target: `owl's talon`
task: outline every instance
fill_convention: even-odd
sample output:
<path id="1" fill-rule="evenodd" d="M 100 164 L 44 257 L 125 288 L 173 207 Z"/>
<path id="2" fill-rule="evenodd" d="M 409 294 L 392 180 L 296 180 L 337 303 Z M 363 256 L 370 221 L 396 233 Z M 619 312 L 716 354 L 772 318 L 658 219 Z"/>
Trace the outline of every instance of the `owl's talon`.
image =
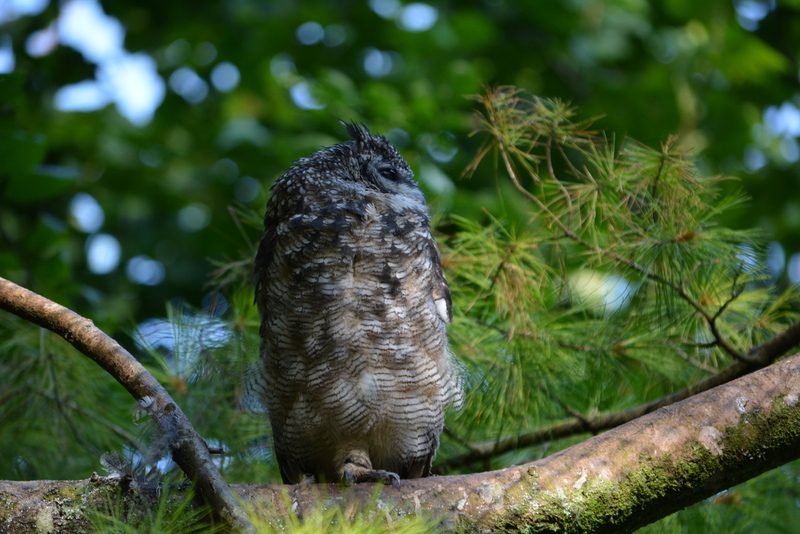
<path id="1" fill-rule="evenodd" d="M 374 471 L 379 477 L 374 481 L 385 484 L 389 484 L 395 488 L 399 488 L 400 478 L 396 473 L 382 470 Z"/>
<path id="2" fill-rule="evenodd" d="M 399 485 L 400 477 L 395 473 L 389 471 L 369 469 L 359 465 L 351 463 L 346 463 L 342 470 L 342 481 L 347 485 L 353 485 L 364 482 L 375 482 L 385 484 L 389 484 L 397 488 Z"/>

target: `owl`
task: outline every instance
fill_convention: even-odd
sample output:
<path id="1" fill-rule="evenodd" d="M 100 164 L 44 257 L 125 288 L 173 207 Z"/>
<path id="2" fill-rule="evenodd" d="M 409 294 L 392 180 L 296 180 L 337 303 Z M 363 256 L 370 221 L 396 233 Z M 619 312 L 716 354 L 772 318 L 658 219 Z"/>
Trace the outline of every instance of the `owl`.
<path id="1" fill-rule="evenodd" d="M 401 478 L 417 478 L 429 475 L 444 423 L 445 407 L 462 405 L 463 394 L 458 366 L 449 349 L 446 328 L 452 319 L 451 294 L 442 269 L 440 254 L 432 234 L 425 200 L 406 161 L 385 137 L 371 134 L 366 127 L 345 123 L 351 141 L 322 149 L 298 161 L 273 185 L 264 220 L 264 233 L 255 259 L 255 299 L 260 315 L 260 356 L 254 389 L 269 415 L 277 460 L 284 483 L 298 483 L 310 475 L 322 482 L 396 482 Z"/>

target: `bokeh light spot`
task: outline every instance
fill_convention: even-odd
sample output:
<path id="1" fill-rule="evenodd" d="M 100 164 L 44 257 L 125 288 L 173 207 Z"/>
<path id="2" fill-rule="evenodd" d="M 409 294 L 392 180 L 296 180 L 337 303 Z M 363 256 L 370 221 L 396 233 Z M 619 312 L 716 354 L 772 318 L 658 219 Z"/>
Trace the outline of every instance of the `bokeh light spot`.
<path id="1" fill-rule="evenodd" d="M 222 62 L 215 66 L 210 75 L 211 82 L 215 89 L 221 92 L 230 92 L 239 84 L 240 78 L 240 71 L 233 63 L 227 62 Z"/>
<path id="2" fill-rule="evenodd" d="M 164 280 L 165 274 L 165 269 L 162 263 L 153 259 L 146 255 L 137 255 L 129 260 L 126 267 L 126 274 L 131 282 L 143 285 L 152 286 L 158 285 Z"/>
<path id="3" fill-rule="evenodd" d="M 405 31 L 414 32 L 421 32 L 426 31 L 432 27 L 436 22 L 438 18 L 438 10 L 429 4 L 418 2 L 407 4 L 404 8 L 403 8 L 398 21 L 399 26 Z"/>
<path id="4" fill-rule="evenodd" d="M 181 209 L 177 215 L 177 223 L 180 229 L 186 232 L 195 232 L 204 228 L 210 223 L 211 217 L 211 212 L 207 205 L 200 203 L 195 203 Z"/>
<path id="5" fill-rule="evenodd" d="M 311 91 L 311 88 L 309 83 L 305 81 L 301 81 L 290 87 L 290 96 L 295 105 L 301 109 L 314 110 L 324 109 L 326 106 L 315 98 Z"/>
<path id="6" fill-rule="evenodd" d="M 80 230 L 89 233 L 98 232 L 104 223 L 104 211 L 94 197 L 84 192 L 80 192 L 73 196 L 70 202 L 69 209 L 70 215 L 76 227 Z"/>
<path id="7" fill-rule="evenodd" d="M 200 42 L 195 48 L 193 56 L 194 62 L 198 65 L 204 66 L 212 63 L 217 56 L 217 49 L 211 42 Z"/>
<path id="8" fill-rule="evenodd" d="M 170 88 L 185 99 L 188 103 L 195 104 L 203 101 L 206 97 L 208 93 L 208 85 L 194 70 L 188 67 L 181 67 L 172 73 L 169 79 Z"/>
<path id="9" fill-rule="evenodd" d="M 86 242 L 86 257 L 89 270 L 94 274 L 107 274 L 115 270 L 120 261 L 121 255 L 121 246 L 118 240 L 114 237 L 108 234 L 101 233 L 90 236 Z"/>
<path id="10" fill-rule="evenodd" d="M 250 176 L 243 176 L 237 182 L 234 191 L 234 196 L 239 202 L 248 203 L 256 199 L 260 189 L 260 185 L 257 180 Z"/>
<path id="11" fill-rule="evenodd" d="M 301 44 L 308 45 L 312 45 L 320 42 L 324 38 L 325 32 L 322 26 L 318 22 L 310 21 L 302 24 L 296 29 L 295 33 L 296 37 Z"/>

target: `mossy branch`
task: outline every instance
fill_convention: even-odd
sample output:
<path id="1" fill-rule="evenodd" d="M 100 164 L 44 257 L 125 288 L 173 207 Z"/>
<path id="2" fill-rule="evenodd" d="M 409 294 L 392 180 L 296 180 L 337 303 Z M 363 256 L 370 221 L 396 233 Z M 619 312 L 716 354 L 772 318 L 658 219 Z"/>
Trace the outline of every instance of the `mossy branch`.
<path id="1" fill-rule="evenodd" d="M 465 532 L 556 532 L 571 533 L 630 532 L 730 487 L 800 457 L 800 355 L 796 355 L 758 371 L 649 414 L 538 461 L 491 472 L 400 481 L 397 487 L 362 484 L 349 488 L 332 485 L 242 485 L 231 488 L 258 520 L 273 525 L 290 524 L 289 516 L 311 517 L 321 509 L 340 508 L 349 519 L 361 512 L 399 522 L 406 516 L 436 516 L 442 530 Z M 100 487 L 114 482 L 105 478 L 74 482 L 0 482 L 0 525 L 22 525 L 24 533 L 34 531 L 30 525 L 62 525 L 60 532 L 73 532 L 75 509 Z M 62 521 L 68 510 L 73 521 Z"/>

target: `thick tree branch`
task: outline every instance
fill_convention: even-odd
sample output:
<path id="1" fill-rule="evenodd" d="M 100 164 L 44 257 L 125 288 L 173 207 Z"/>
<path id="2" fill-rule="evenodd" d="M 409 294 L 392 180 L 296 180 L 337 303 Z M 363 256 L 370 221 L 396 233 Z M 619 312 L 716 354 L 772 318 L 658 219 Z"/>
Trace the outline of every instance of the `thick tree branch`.
<path id="1" fill-rule="evenodd" d="M 745 358 L 736 360 L 732 365 L 709 377 L 684 389 L 648 403 L 623 411 L 580 418 L 576 417 L 550 426 L 503 439 L 469 444 L 469 451 L 450 458 L 434 466 L 434 472 L 444 474 L 456 468 L 487 460 L 500 454 L 550 441 L 588 432 L 597 432 L 616 427 L 652 412 L 731 381 L 770 364 L 800 343 L 800 320 L 771 339 L 749 351 Z"/>
<path id="2" fill-rule="evenodd" d="M 138 401 L 148 406 L 148 412 L 160 428 L 176 427 L 177 441 L 172 446 L 173 458 L 185 473 L 197 486 L 199 492 L 208 505 L 224 519 L 240 529 L 255 532 L 247 517 L 225 483 L 212 459 L 205 441 L 198 435 L 187 418 L 165 389 L 127 350 L 101 331 L 89 320 L 68 309 L 0 277 L 0 308 L 61 336 L 78 350 L 93 360 L 111 375 Z"/>
<path id="3" fill-rule="evenodd" d="M 347 511 L 347 517 L 364 508 L 397 518 L 410 514 L 429 514 L 440 519 L 442 527 L 476 532 L 507 531 L 582 533 L 610 532 L 627 533 L 800 456 L 800 355 L 796 355 L 761 370 L 652 413 L 538 461 L 493 472 L 401 481 L 398 488 L 361 484 L 349 489 L 333 485 L 263 485 L 233 486 L 233 490 L 262 517 L 270 522 L 294 513 L 303 516 L 315 509 L 337 506 Z M 96 487 L 110 482 L 104 479 L 75 482 L 0 482 L 0 525 L 65 524 L 64 532 L 74 532 L 62 516 Z"/>

